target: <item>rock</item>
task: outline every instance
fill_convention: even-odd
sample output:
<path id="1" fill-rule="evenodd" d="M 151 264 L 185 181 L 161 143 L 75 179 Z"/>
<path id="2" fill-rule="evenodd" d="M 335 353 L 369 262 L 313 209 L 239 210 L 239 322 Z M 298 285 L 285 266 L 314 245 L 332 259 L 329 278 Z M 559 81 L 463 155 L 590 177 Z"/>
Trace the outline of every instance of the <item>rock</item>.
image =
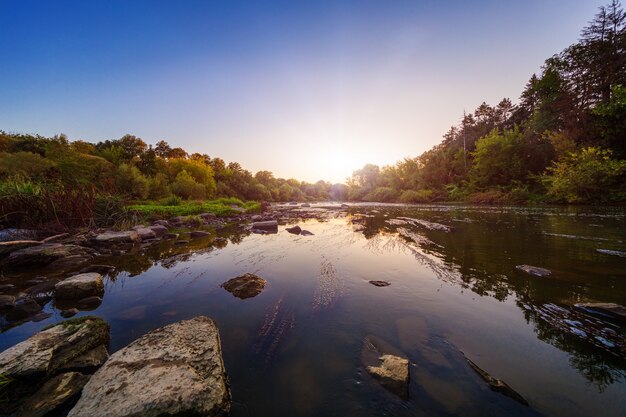
<path id="1" fill-rule="evenodd" d="M 166 220 L 155 220 L 152 224 L 156 226 L 156 225 L 161 226 L 165 226 L 163 227 L 169 228 L 170 227 L 170 223 Z"/>
<path id="2" fill-rule="evenodd" d="M 308 203 L 304 203 L 303 205 L 302 203 L 300 207 L 307 208 L 307 207 L 311 207 L 312 206 Z"/>
<path id="3" fill-rule="evenodd" d="M 617 321 L 626 322 L 626 308 L 621 305 L 613 303 L 580 303 L 575 305 L 575 307 L 588 313 L 589 313 L 605 317 Z"/>
<path id="4" fill-rule="evenodd" d="M 78 273 L 90 273 L 94 272 L 103 275 L 107 274 L 114 271 L 115 267 L 111 265 L 97 264 L 93 264 L 81 269 Z"/>
<path id="5" fill-rule="evenodd" d="M 17 300 L 14 306 L 6 315 L 6 319 L 10 322 L 14 322 L 26 319 L 40 312 L 42 308 L 34 299 L 30 298 L 23 298 Z"/>
<path id="6" fill-rule="evenodd" d="M 86 316 L 65 321 L 37 333 L 26 340 L 0 353 L 0 373 L 13 379 L 18 383 L 30 383 L 51 377 L 61 370 L 68 362 L 101 345 L 107 346 L 109 342 L 109 326 L 104 320 L 91 316 Z"/>
<path id="7" fill-rule="evenodd" d="M 300 233 L 301 236 L 310 236 L 314 235 L 313 233 L 307 230 L 305 230 L 303 229 Z"/>
<path id="8" fill-rule="evenodd" d="M 270 230 L 274 230 L 277 231 L 278 227 L 278 222 L 275 220 L 270 220 L 268 221 L 253 222 L 252 227 L 254 229 Z"/>
<path id="9" fill-rule="evenodd" d="M 299 225 L 294 226 L 289 228 L 286 228 L 287 232 L 298 235 L 300 234 L 302 229 L 301 229 Z"/>
<path id="10" fill-rule="evenodd" d="M 58 259 L 76 255 L 87 256 L 92 256 L 96 253 L 91 249 L 76 245 L 66 245 L 58 243 L 47 243 L 14 251 L 6 258 L 1 262 L 0 267 L 11 267 L 9 268 L 28 266 L 40 266 L 47 265 Z"/>
<path id="11" fill-rule="evenodd" d="M 36 240 L 38 236 L 38 232 L 36 230 L 24 229 L 8 228 L 10 229 L 4 229 L 0 230 L 0 242 L 3 242 L 19 240 Z"/>
<path id="12" fill-rule="evenodd" d="M 155 225 L 150 227 L 149 229 L 153 232 L 156 237 L 160 237 L 167 233 L 168 232 L 168 228 L 166 226 L 160 225 Z"/>
<path id="13" fill-rule="evenodd" d="M 381 385 L 387 389 L 403 398 L 408 398 L 409 368 L 409 360 L 393 355 L 387 354 L 380 357 L 381 362 L 380 366 L 368 366 L 367 369 L 368 373 L 380 381 Z"/>
<path id="14" fill-rule="evenodd" d="M 212 213 L 202 213 L 198 215 L 198 216 L 206 220 L 208 219 L 215 218 L 216 216 L 216 214 Z"/>
<path id="15" fill-rule="evenodd" d="M 82 310 L 92 310 L 98 307 L 102 302 L 103 301 L 101 297 L 97 296 L 92 296 L 84 298 L 83 298 L 77 301 L 76 303 L 78 307 Z"/>
<path id="16" fill-rule="evenodd" d="M 108 245 L 120 243 L 135 243 L 140 241 L 139 234 L 134 229 L 129 231 L 122 231 L 118 232 L 114 231 L 107 231 L 98 235 L 95 239 L 98 244 Z"/>
<path id="17" fill-rule="evenodd" d="M 56 297 L 60 299 L 80 299 L 96 295 L 102 295 L 104 292 L 104 288 L 102 275 L 95 273 L 84 273 L 66 279 L 60 282 L 55 285 L 56 293 Z"/>
<path id="18" fill-rule="evenodd" d="M 205 237 L 210 235 L 210 233 L 205 231 L 191 231 L 190 234 L 190 238 L 200 238 Z"/>
<path id="19" fill-rule="evenodd" d="M 343 208 L 349 208 L 350 206 L 348 204 L 342 203 L 340 207 Z"/>
<path id="20" fill-rule="evenodd" d="M 36 285 L 46 281 L 46 277 L 41 276 L 39 277 L 33 278 L 28 280 L 24 282 L 24 284 L 29 285 Z"/>
<path id="21" fill-rule="evenodd" d="M 72 309 L 62 310 L 60 314 L 63 318 L 68 318 L 72 317 L 78 313 L 78 309 L 74 308 L 70 308 Z"/>
<path id="22" fill-rule="evenodd" d="M 164 239 L 177 239 L 179 236 L 179 234 L 175 233 L 166 233 L 161 237 Z"/>
<path id="23" fill-rule="evenodd" d="M 152 228 L 142 227 L 135 229 L 141 241 L 145 240 L 152 239 L 156 238 L 156 234 L 153 230 Z"/>
<path id="24" fill-rule="evenodd" d="M 389 286 L 390 284 L 390 283 L 386 281 L 382 281 L 370 280 L 369 283 L 373 285 L 378 287 L 382 287 Z"/>
<path id="25" fill-rule="evenodd" d="M 597 249 L 597 252 L 608 255 L 623 257 L 626 257 L 626 251 L 622 251 L 603 249 Z"/>
<path id="26" fill-rule="evenodd" d="M 17 414 L 20 417 L 43 417 L 51 415 L 56 411 L 71 406 L 78 398 L 80 393 L 90 377 L 87 375 L 75 372 L 67 372 L 59 375 L 49 380 L 34 394 L 25 401 L 20 408 Z"/>
<path id="27" fill-rule="evenodd" d="M 221 285 L 221 286 L 236 297 L 243 299 L 254 297 L 261 293 L 266 285 L 267 281 L 253 274 L 247 273 L 246 274 L 230 279 Z"/>
<path id="28" fill-rule="evenodd" d="M 134 416 L 180 416 L 184 415 L 225 416 L 230 410 L 230 392 L 222 359 L 219 334 L 214 320 L 201 316 L 190 320 L 181 321 L 155 330 L 143 336 L 114 354 L 109 359 L 93 376 L 84 388 L 81 397 L 75 407 L 69 412 L 70 417 L 102 416 L 106 415 L 119 417 Z"/>
<path id="29" fill-rule="evenodd" d="M 518 393 L 509 386 L 509 385 L 502 381 L 493 377 L 479 367 L 467 357 L 465 359 L 470 366 L 489 386 L 491 390 L 498 392 L 513 399 L 518 402 L 524 405 L 529 406 L 528 402 Z"/>
<path id="30" fill-rule="evenodd" d="M 527 265 L 517 265 L 516 268 L 531 275 L 537 276 L 540 277 L 547 277 L 551 275 L 551 271 L 547 269 L 544 268 Z"/>
<path id="31" fill-rule="evenodd" d="M 4 291 L 8 291 L 12 290 L 16 288 L 15 285 L 11 284 L 0 284 L 0 292 Z"/>
<path id="32" fill-rule="evenodd" d="M 93 256 L 89 255 L 74 255 L 58 259 L 49 264 L 49 268 L 53 269 L 64 270 L 68 270 L 77 268 L 83 264 L 91 260 Z"/>
<path id="33" fill-rule="evenodd" d="M 78 372 L 92 374 L 108 360 L 109 356 L 107 347 L 102 344 L 67 362 L 63 367 L 63 372 Z"/>
<path id="34" fill-rule="evenodd" d="M 57 279 L 52 279 L 45 282 L 40 283 L 29 288 L 24 291 L 27 294 L 41 304 L 44 304 L 51 299 L 54 293 L 56 284 L 60 281 Z"/>
<path id="35" fill-rule="evenodd" d="M 42 243 L 46 243 L 62 239 L 70 236 L 70 234 L 68 233 L 60 233 L 62 234 L 58 234 L 50 236 L 49 236 L 41 240 Z"/>
<path id="36" fill-rule="evenodd" d="M 0 295 L 0 313 L 3 313 L 10 310 L 14 308 L 15 302 L 15 297 L 10 295 Z"/>
<path id="37" fill-rule="evenodd" d="M 189 241 L 187 240 L 178 240 L 174 243 L 177 245 L 184 245 L 189 243 Z"/>

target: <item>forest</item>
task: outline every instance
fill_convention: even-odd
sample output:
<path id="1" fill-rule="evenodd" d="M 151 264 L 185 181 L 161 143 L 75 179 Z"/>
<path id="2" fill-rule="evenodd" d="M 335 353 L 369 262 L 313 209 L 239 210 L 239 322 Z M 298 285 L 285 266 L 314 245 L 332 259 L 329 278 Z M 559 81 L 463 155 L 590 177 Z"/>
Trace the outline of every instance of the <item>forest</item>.
<path id="1" fill-rule="evenodd" d="M 204 200 L 222 197 L 261 201 L 339 200 L 416 203 L 459 201 L 483 204 L 561 203 L 594 204 L 626 202 L 626 16 L 618 0 L 604 6 L 582 32 L 578 41 L 545 61 L 540 73 L 531 75 L 516 104 L 507 97 L 494 106 L 483 103 L 471 113 L 463 114 L 460 122 L 449 129 L 440 144 L 416 157 L 403 159 L 394 165 L 381 167 L 369 164 L 355 171 L 344 185 L 320 181 L 313 184 L 292 179 L 275 178 L 271 171 L 250 172 L 236 162 L 227 163 L 220 158 L 176 148 L 161 140 L 152 145 L 134 135 L 93 143 L 83 140 L 70 141 L 64 134 L 49 137 L 0 131 L 0 208 L 3 223 L 10 225 L 37 218 L 44 222 L 61 214 L 83 224 L 100 213 L 103 218 L 110 217 L 112 206 L 149 201 L 164 205 L 177 205 L 186 200 Z"/>

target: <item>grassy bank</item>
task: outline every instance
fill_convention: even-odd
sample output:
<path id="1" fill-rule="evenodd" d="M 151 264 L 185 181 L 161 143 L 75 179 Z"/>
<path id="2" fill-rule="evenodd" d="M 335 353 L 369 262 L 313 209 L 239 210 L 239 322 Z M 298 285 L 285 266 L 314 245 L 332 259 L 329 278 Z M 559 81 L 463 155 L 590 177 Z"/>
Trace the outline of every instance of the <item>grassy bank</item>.
<path id="1" fill-rule="evenodd" d="M 228 216 L 243 213 L 256 213 L 261 211 L 261 203 L 254 201 L 244 202 L 236 198 L 223 198 L 207 201 L 184 201 L 174 198 L 160 201 L 149 201 L 131 205 L 127 207 L 130 212 L 146 218 L 167 218 L 179 216 L 184 216 L 195 215 L 203 213 L 212 213 L 218 216 Z"/>

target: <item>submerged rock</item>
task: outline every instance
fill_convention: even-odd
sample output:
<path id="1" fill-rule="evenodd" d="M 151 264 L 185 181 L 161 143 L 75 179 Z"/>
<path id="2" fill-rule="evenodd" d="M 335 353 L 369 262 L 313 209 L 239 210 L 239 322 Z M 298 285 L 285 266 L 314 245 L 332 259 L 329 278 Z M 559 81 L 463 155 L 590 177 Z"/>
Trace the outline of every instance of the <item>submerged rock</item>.
<path id="1" fill-rule="evenodd" d="M 298 234 L 300 234 L 302 230 L 299 225 L 297 225 L 292 227 L 286 228 L 286 231 L 292 234 L 300 235 Z"/>
<path id="2" fill-rule="evenodd" d="M 307 230 L 305 230 L 303 229 L 300 233 L 301 236 L 310 236 L 314 235 L 313 233 Z"/>
<path id="3" fill-rule="evenodd" d="M 190 234 L 190 238 L 200 238 L 205 237 L 210 235 L 210 233 L 205 231 L 191 231 Z"/>
<path id="4" fill-rule="evenodd" d="M 551 275 L 553 273 L 549 270 L 544 268 L 527 265 L 517 265 L 516 268 L 517 269 L 524 272 L 528 273 L 528 274 L 540 277 L 547 277 Z"/>
<path id="5" fill-rule="evenodd" d="M 507 384 L 503 381 L 495 378 L 479 367 L 472 361 L 466 357 L 465 359 L 470 366 L 489 386 L 491 390 L 495 391 L 507 396 L 520 403 L 527 406 L 529 405 L 527 401 L 518 393 L 514 390 Z"/>
<path id="6" fill-rule="evenodd" d="M 266 285 L 267 281 L 254 274 L 246 273 L 244 275 L 230 279 L 221 285 L 226 290 L 238 298 L 243 299 L 254 297 L 261 293 Z"/>
<path id="7" fill-rule="evenodd" d="M 367 367 L 368 373 L 380 381 L 381 385 L 390 391 L 404 398 L 408 398 L 409 366 L 409 362 L 407 359 L 392 355 L 387 354 L 380 357 L 381 362 L 380 366 L 371 366 Z"/>
<path id="8" fill-rule="evenodd" d="M 72 317 L 78 313 L 78 309 L 74 308 L 70 308 L 72 309 L 62 310 L 60 314 L 63 318 L 68 318 Z"/>
<path id="9" fill-rule="evenodd" d="M 611 250 L 605 249 L 597 249 L 596 251 L 603 254 L 609 255 L 622 257 L 626 257 L 626 251 Z"/>
<path id="10" fill-rule="evenodd" d="M 94 272 L 75 275 L 60 282 L 55 285 L 56 293 L 56 297 L 60 299 L 82 299 L 87 297 L 103 295 L 104 291 L 102 275 Z"/>
<path id="11" fill-rule="evenodd" d="M 370 280 L 371 281 L 367 281 L 371 284 L 378 287 L 382 287 L 389 286 L 390 284 L 390 283 L 386 281 L 382 281 Z"/>
<path id="12" fill-rule="evenodd" d="M 580 303 L 575 305 L 575 307 L 586 312 L 622 322 L 626 322 L 626 308 L 621 305 L 613 303 Z"/>
<path id="13" fill-rule="evenodd" d="M 374 378 L 386 389 L 404 399 L 408 399 L 409 395 L 409 361 L 405 358 L 403 353 L 385 341 L 375 336 L 371 335 L 365 338 L 361 356 L 362 363 L 368 373 Z"/>
<path id="14" fill-rule="evenodd" d="M 207 317 L 201 316 L 190 320 L 181 321 L 155 330 L 143 336 L 111 356 L 104 366 L 97 371 L 84 388 L 81 398 L 69 414 L 70 417 L 95 416 L 107 415 L 119 417 L 134 416 L 180 416 L 184 415 L 219 416 L 227 415 L 230 409 L 230 392 L 222 358 L 219 334 L 214 321 Z"/>
<path id="15" fill-rule="evenodd" d="M 67 372 L 59 375 L 46 382 L 40 389 L 23 403 L 17 415 L 20 417 L 46 417 L 63 408 L 67 409 L 74 402 L 78 399 L 80 393 L 90 377 L 86 375 L 76 372 Z"/>

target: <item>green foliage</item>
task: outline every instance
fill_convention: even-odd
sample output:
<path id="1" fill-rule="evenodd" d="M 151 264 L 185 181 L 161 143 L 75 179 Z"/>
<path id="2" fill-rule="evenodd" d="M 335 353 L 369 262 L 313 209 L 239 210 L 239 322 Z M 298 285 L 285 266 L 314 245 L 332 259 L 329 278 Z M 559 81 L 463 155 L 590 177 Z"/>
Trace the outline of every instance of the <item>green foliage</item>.
<path id="1" fill-rule="evenodd" d="M 419 190 L 407 190 L 403 191 L 399 199 L 400 202 L 405 203 L 427 203 L 433 201 L 435 194 L 435 190 L 425 189 L 421 189 Z"/>
<path id="2" fill-rule="evenodd" d="M 53 170 L 57 165 L 50 160 L 43 157 L 39 154 L 25 151 L 20 151 L 15 153 L 0 152 L 0 176 L 6 177 L 19 176 L 37 179 L 42 179 L 54 176 Z"/>
<path id="3" fill-rule="evenodd" d="M 123 163 L 118 166 L 115 176 L 115 181 L 116 189 L 122 194 L 131 198 L 144 199 L 148 196 L 150 185 L 148 179 L 141 173 L 137 167 L 131 164 Z"/>
<path id="4" fill-rule="evenodd" d="M 227 216 L 239 213 L 230 206 L 235 206 L 244 208 L 248 212 L 259 212 L 261 208 L 260 204 L 256 202 L 250 202 L 244 203 L 240 200 L 235 198 L 222 198 L 220 199 L 202 202 L 196 201 L 181 201 L 181 204 L 175 206 L 153 203 L 128 206 L 129 210 L 144 216 L 153 217 L 161 217 L 186 216 L 195 215 L 208 212 L 213 213 L 219 216 Z"/>
<path id="5" fill-rule="evenodd" d="M 498 185 L 509 185 L 513 180 L 521 181 L 525 180 L 528 172 L 525 162 L 524 153 L 524 139 L 523 135 L 517 127 L 513 129 L 507 130 L 502 133 L 495 130 L 477 142 L 475 151 L 472 155 L 474 159 L 472 168 L 470 174 L 471 181 L 479 187 Z"/>
<path id="6" fill-rule="evenodd" d="M 182 198 L 176 195 L 172 195 L 172 196 L 166 198 L 160 201 L 160 204 L 166 206 L 177 206 L 181 205 L 182 201 Z"/>
<path id="7" fill-rule="evenodd" d="M 377 187 L 367 194 L 364 198 L 366 201 L 387 202 L 392 202 L 398 200 L 399 192 L 393 188 L 389 187 Z"/>
<path id="8" fill-rule="evenodd" d="M 565 201 L 569 203 L 603 203 L 611 201 L 620 201 L 626 198 L 626 160 L 613 160 L 611 151 L 597 147 L 588 147 L 571 154 L 563 160 L 557 162 L 548 169 L 548 173 L 544 178 L 545 184 L 548 190 L 548 195 L 558 201 Z"/>

